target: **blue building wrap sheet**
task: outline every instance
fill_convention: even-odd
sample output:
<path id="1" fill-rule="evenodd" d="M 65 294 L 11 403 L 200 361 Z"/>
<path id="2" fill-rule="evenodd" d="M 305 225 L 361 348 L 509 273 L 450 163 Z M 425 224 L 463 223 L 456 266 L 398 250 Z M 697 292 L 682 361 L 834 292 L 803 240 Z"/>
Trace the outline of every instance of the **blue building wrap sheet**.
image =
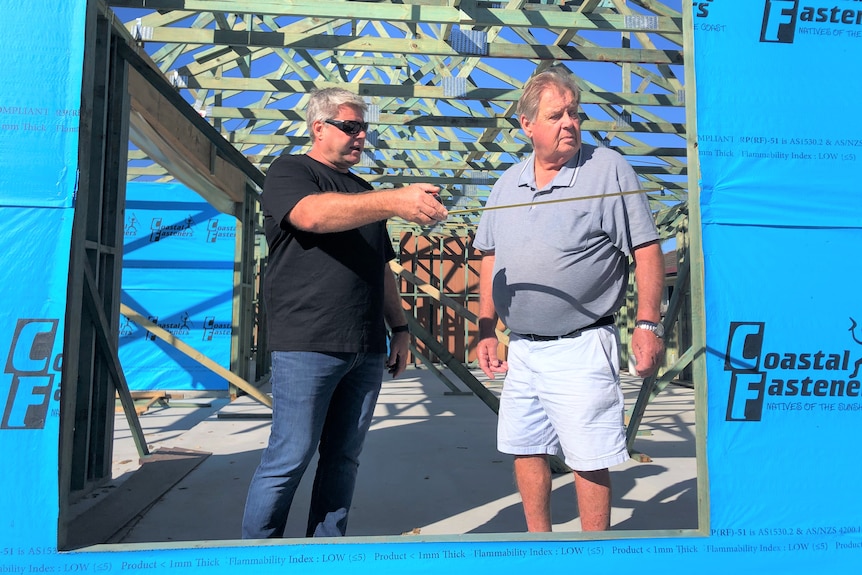
<path id="1" fill-rule="evenodd" d="M 857 68 L 862 46 L 862 3 L 845 0 L 716 0 L 694 3 L 701 200 L 703 248 L 706 319 L 707 408 L 708 532 L 681 536 L 632 536 L 601 541 L 483 540 L 364 542 L 353 540 L 268 545 L 184 543 L 153 549 L 111 548 L 94 552 L 57 553 L 57 403 L 51 392 L 58 384 L 76 150 L 73 131 L 0 131 L 0 180 L 3 256 L 0 278 L 9 305 L 0 310 L 0 357 L 5 358 L 0 397 L 5 402 L 0 437 L 4 469 L 0 494 L 0 573 L 65 573 L 300 574 L 508 573 L 546 571 L 709 573 L 857 573 L 862 559 L 862 502 L 856 494 L 862 467 L 855 450 L 862 417 L 859 368 L 862 355 L 859 248 L 862 244 L 861 198 L 859 184 L 862 119 L 855 113 L 862 87 Z M 0 115 L 9 126 L 24 121 L 8 108 L 68 110 L 80 84 L 83 2 L 40 1 L 17 5 L 4 13 L 11 25 L 0 39 L 4 69 L 29 76 L 27 82 L 0 84 Z M 157 313 L 161 322 L 182 324 L 185 303 Z M 59 77 L 69 81 L 51 93 L 29 87 L 56 83 Z M 35 21 L 51 40 L 25 33 Z M 137 214 L 143 230 L 150 225 L 142 211 Z M 169 221 L 180 226 L 186 212 Z M 129 304 L 148 305 L 140 295 Z M 45 57 L 46 42 L 57 46 Z"/>
<path id="2" fill-rule="evenodd" d="M 196 193 L 179 183 L 131 183 L 127 187 L 122 288 L 122 302 L 177 338 L 225 368 L 230 369 L 236 219 L 215 210 Z M 131 390 L 168 390 L 209 391 L 228 390 L 227 381 L 193 359 L 134 323 L 122 315 L 119 336 L 119 356 Z"/>
<path id="3" fill-rule="evenodd" d="M 862 244 L 862 191 L 858 185 L 862 162 L 862 116 L 844 113 L 858 106 L 862 77 L 855 70 L 862 54 L 862 2 L 757 1 L 753 2 L 712 2 L 707 17 L 695 18 L 699 157 L 701 170 L 708 383 L 708 452 L 712 527 L 724 546 L 753 549 L 738 558 L 765 553 L 794 573 L 812 559 L 827 572 L 855 572 L 862 557 L 862 500 L 852 494 L 862 472 L 855 432 L 862 424 L 862 305 L 858 296 L 862 277 L 859 255 Z"/>
<path id="4" fill-rule="evenodd" d="M 60 379 L 69 257 L 77 167 L 78 131 L 82 80 L 84 1 L 54 2 L 38 0 L 11 10 L 4 6 L 4 30 L 0 37 L 0 69 L 4 70 L 0 91 L 0 259 L 0 293 L 3 299 L 0 311 L 0 449 L 3 461 L 0 494 L 0 573 L 12 572 L 23 559 L 22 570 L 30 567 L 30 549 L 50 555 L 56 547 L 57 525 L 57 475 Z M 32 34 L 35 21 L 47 23 L 41 34 Z"/>

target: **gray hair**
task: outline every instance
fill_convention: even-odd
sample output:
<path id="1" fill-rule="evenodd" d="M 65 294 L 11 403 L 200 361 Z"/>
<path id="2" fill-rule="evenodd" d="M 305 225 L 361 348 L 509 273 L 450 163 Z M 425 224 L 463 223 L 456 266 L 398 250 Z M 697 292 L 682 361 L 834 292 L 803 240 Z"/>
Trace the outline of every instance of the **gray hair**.
<path id="1" fill-rule="evenodd" d="M 324 121 L 337 115 L 340 106 L 349 106 L 365 117 L 367 110 L 367 105 L 363 99 L 356 94 L 340 88 L 327 88 L 311 92 L 306 113 L 306 122 L 309 133 L 313 136 L 312 124 L 316 121 Z"/>
<path id="2" fill-rule="evenodd" d="M 518 117 L 523 116 L 532 121 L 536 119 L 542 93 L 548 88 L 554 87 L 563 92 L 570 92 L 576 104 L 580 104 L 580 90 L 572 73 L 566 68 L 562 66 L 554 66 L 532 77 L 525 85 L 520 99 L 517 106 Z"/>

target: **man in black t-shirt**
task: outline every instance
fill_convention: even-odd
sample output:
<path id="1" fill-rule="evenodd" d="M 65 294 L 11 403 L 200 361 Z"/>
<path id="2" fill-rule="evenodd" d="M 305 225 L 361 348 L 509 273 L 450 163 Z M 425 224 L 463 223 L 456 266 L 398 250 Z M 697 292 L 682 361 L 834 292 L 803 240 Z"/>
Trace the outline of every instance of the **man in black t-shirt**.
<path id="1" fill-rule="evenodd" d="M 272 363 L 273 420 L 270 438 L 249 488 L 241 532 L 244 539 L 282 538 L 296 488 L 317 448 L 320 456 L 313 487 L 306 536 L 344 536 L 361 452 L 381 384 L 385 364 L 394 378 L 406 368 L 408 333 L 396 281 L 387 264 L 395 255 L 384 224 L 389 217 L 397 217 L 426 226 L 444 220 L 448 213 L 437 199 L 438 186 L 417 183 L 403 188 L 378 191 L 348 170 L 361 159 L 368 125 L 364 120 L 366 102 L 346 90 L 331 87 L 311 94 L 305 116 L 313 146 L 306 155 L 282 156 L 272 163 L 266 177 L 262 196 L 269 260 L 263 293 Z M 392 333 L 388 356 L 384 319 Z"/>

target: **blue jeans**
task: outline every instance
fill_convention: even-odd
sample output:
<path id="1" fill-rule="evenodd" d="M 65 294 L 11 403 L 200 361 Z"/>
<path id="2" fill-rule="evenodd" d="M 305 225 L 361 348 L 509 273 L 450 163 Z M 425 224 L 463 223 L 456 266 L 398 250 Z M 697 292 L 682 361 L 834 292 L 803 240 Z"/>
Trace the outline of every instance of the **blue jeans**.
<path id="1" fill-rule="evenodd" d="M 300 481 L 317 448 L 319 452 L 319 461 L 313 485 L 306 537 L 345 536 L 359 463 L 358 459 L 369 427 L 382 382 L 386 354 L 294 352 L 272 352 L 273 419 L 269 441 L 250 485 L 243 518 L 242 535 L 244 539 L 282 538 L 291 504 Z"/>

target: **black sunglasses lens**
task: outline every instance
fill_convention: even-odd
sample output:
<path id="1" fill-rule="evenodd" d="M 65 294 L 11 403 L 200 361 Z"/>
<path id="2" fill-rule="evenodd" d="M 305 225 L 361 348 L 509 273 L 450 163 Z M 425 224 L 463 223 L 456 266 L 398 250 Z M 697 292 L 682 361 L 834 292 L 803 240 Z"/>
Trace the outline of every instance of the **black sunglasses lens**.
<path id="1" fill-rule="evenodd" d="M 356 135 L 362 131 L 367 130 L 367 123 L 356 121 L 348 120 L 342 122 L 342 130 L 349 135 Z"/>
<path id="2" fill-rule="evenodd" d="M 325 122 L 334 126 L 343 132 L 348 135 L 354 136 L 363 131 L 367 131 L 369 123 L 352 120 L 333 120 L 327 119 Z"/>

